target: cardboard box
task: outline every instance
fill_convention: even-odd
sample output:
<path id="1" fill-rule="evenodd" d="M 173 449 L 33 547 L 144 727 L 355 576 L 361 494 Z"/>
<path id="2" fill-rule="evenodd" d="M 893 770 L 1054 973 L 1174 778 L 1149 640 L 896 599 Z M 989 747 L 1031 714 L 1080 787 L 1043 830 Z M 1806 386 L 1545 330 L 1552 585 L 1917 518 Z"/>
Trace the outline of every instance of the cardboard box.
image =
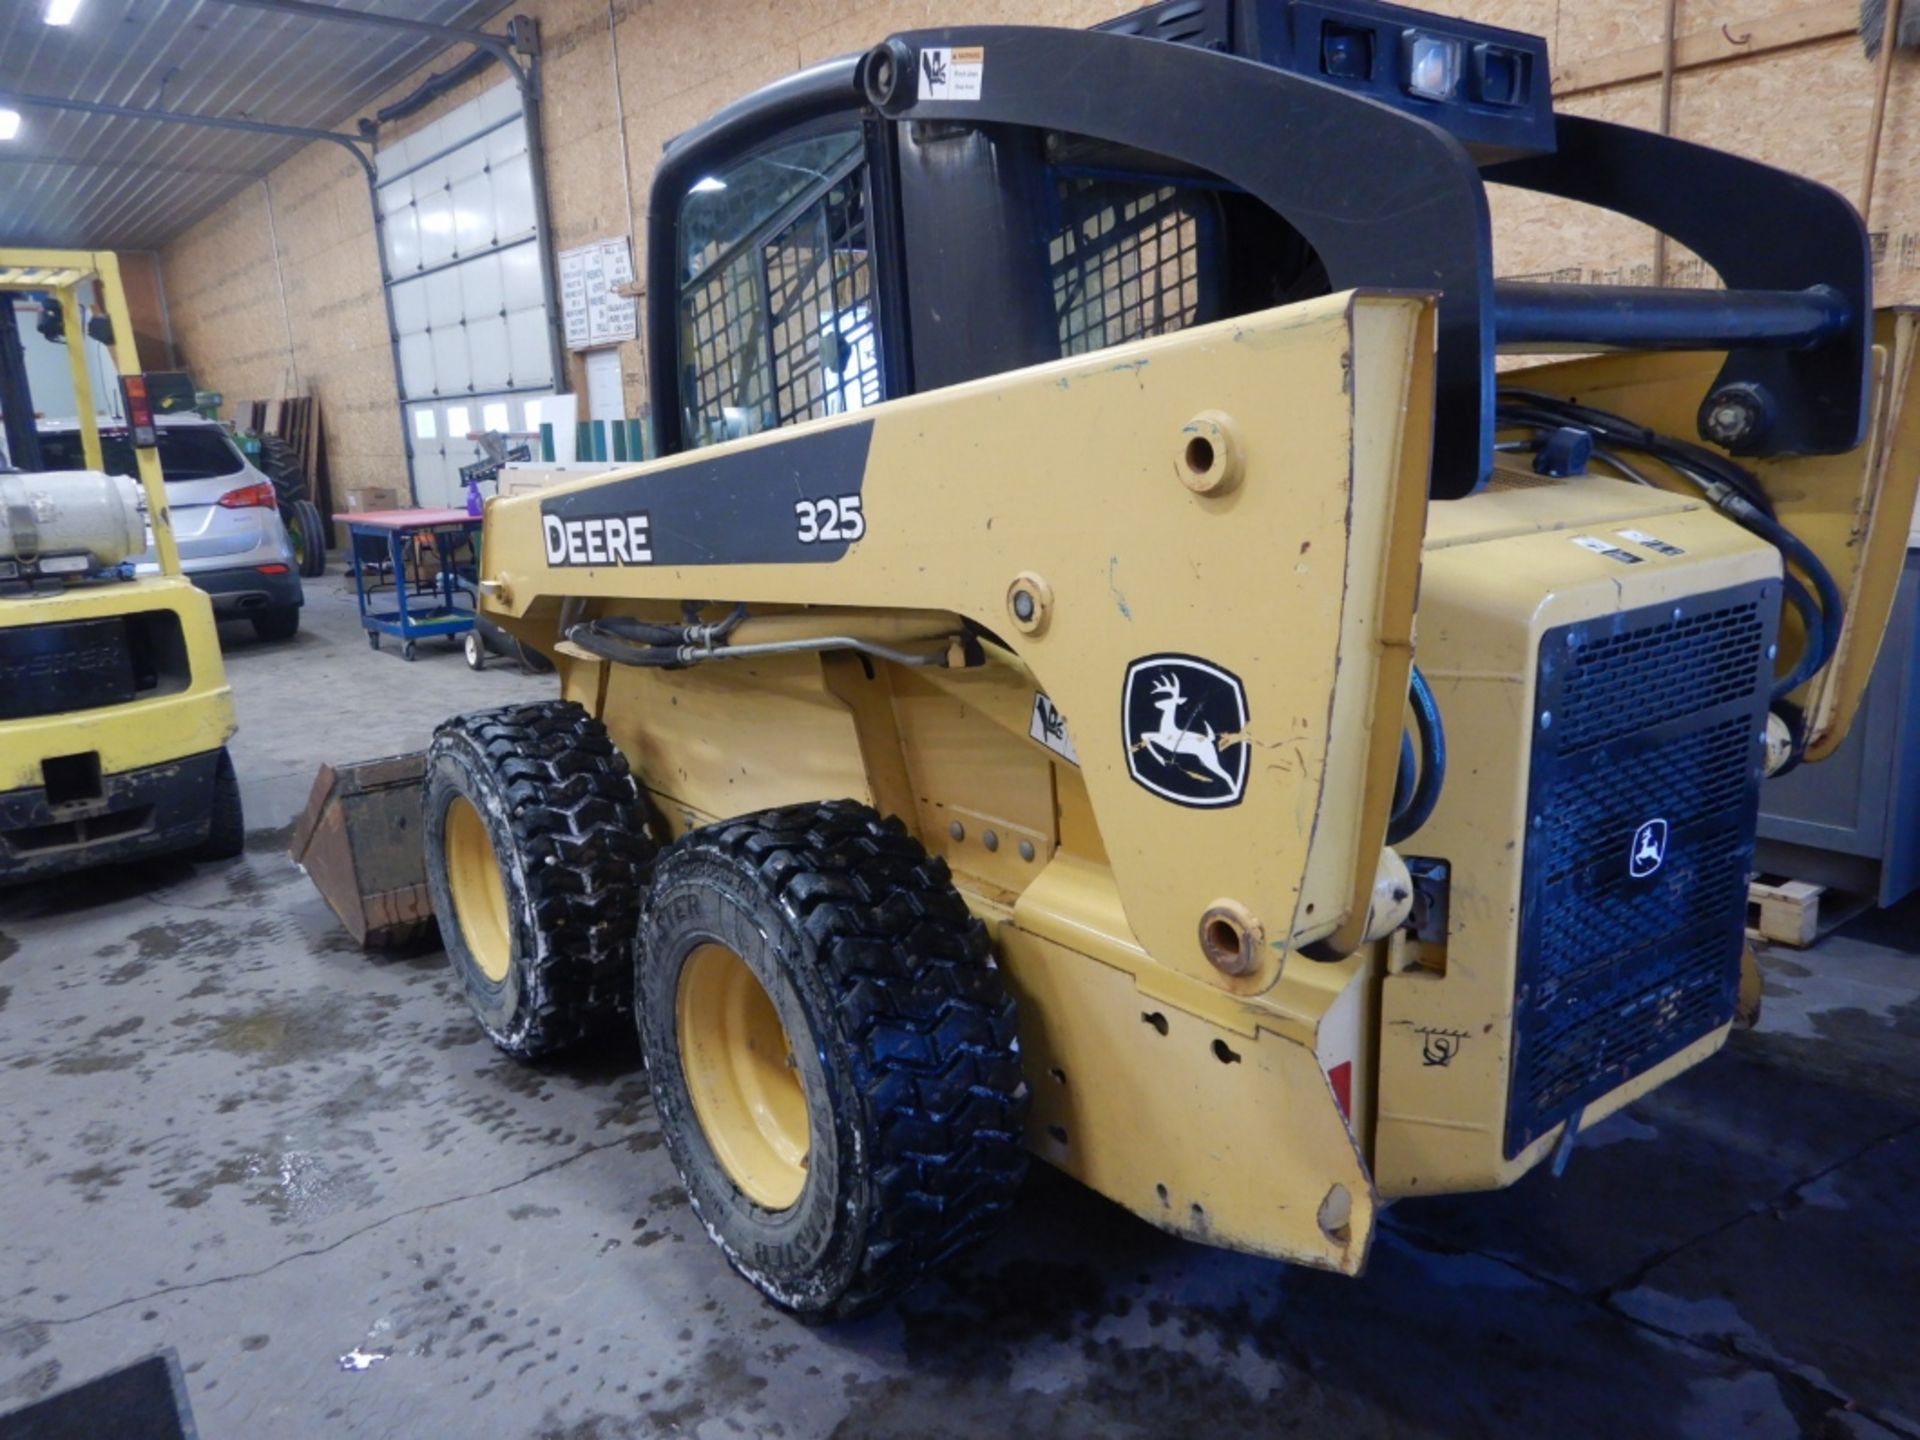
<path id="1" fill-rule="evenodd" d="M 394 487 L 372 486 L 346 490 L 341 512 L 369 512 L 403 508 L 405 503 L 400 490 Z"/>

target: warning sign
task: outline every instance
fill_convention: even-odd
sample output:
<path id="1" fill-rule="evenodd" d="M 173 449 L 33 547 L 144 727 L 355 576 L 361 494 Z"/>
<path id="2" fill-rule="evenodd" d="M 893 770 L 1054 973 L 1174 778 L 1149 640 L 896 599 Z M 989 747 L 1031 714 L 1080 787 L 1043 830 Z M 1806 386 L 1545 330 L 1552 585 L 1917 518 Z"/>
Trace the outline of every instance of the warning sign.
<path id="1" fill-rule="evenodd" d="M 923 100 L 976 101 L 981 100 L 985 58 L 984 47 L 927 47 L 920 52 L 918 99 Z"/>

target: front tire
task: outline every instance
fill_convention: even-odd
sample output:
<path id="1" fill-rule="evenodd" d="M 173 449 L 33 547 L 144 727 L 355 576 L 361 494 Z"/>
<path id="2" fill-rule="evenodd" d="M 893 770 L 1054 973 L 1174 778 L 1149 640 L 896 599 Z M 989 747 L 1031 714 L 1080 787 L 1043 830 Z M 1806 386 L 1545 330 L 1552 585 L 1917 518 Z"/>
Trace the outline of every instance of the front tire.
<path id="1" fill-rule="evenodd" d="M 625 761 L 599 721 L 573 702 L 553 701 L 476 711 L 442 723 L 429 749 L 423 796 L 427 881 L 449 959 L 478 1021 L 495 1044 L 509 1054 L 531 1059 L 557 1053 L 606 1022 L 624 1017 L 632 1002 L 631 946 L 638 920 L 643 877 L 654 850 L 636 789 Z"/>
<path id="2" fill-rule="evenodd" d="M 660 856 L 637 957 L 636 1012 L 662 1130 L 698 1215 L 736 1269 L 776 1304 L 808 1320 L 857 1316 L 904 1293 L 929 1271 L 986 1236 L 1009 1212 L 1027 1166 L 1022 1134 L 1028 1099 L 1020 1068 L 1014 1006 L 991 956 L 986 932 L 953 887 L 944 862 L 930 857 L 899 823 L 849 801 L 783 807 L 689 833 Z"/>
<path id="3" fill-rule="evenodd" d="M 243 808 L 235 770 L 229 753 L 223 746 L 217 757 L 209 800 L 210 824 L 206 835 L 189 857 L 198 862 L 214 862 L 235 859 L 244 852 L 245 830 Z"/>

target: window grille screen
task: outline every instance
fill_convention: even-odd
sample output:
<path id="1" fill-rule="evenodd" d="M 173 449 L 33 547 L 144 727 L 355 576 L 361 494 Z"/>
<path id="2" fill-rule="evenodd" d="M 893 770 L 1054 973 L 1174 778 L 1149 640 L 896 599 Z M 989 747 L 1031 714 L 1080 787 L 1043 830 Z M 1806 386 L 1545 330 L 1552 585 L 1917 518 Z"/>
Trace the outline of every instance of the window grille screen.
<path id="1" fill-rule="evenodd" d="M 1209 193 L 1191 188 L 1061 174 L 1054 192 L 1059 220 L 1050 244 L 1051 279 L 1062 355 L 1071 355 L 1179 330 L 1213 317 L 1203 311 L 1202 246 L 1213 217 Z"/>
<path id="2" fill-rule="evenodd" d="M 689 444 L 705 444 L 875 404 L 883 395 L 874 317 L 865 165 L 856 163 L 827 178 L 770 218 L 729 255 L 720 256 L 682 289 L 683 391 Z"/>

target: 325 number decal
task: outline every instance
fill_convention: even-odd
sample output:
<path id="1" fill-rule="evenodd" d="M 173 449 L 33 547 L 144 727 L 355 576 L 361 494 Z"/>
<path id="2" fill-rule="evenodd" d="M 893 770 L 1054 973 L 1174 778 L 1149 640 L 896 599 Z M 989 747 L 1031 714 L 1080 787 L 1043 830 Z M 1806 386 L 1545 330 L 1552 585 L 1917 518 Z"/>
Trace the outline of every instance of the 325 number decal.
<path id="1" fill-rule="evenodd" d="M 866 527 L 859 494 L 814 500 L 800 500 L 795 503 L 798 541 L 803 544 L 834 541 L 858 541 L 865 535 Z"/>

